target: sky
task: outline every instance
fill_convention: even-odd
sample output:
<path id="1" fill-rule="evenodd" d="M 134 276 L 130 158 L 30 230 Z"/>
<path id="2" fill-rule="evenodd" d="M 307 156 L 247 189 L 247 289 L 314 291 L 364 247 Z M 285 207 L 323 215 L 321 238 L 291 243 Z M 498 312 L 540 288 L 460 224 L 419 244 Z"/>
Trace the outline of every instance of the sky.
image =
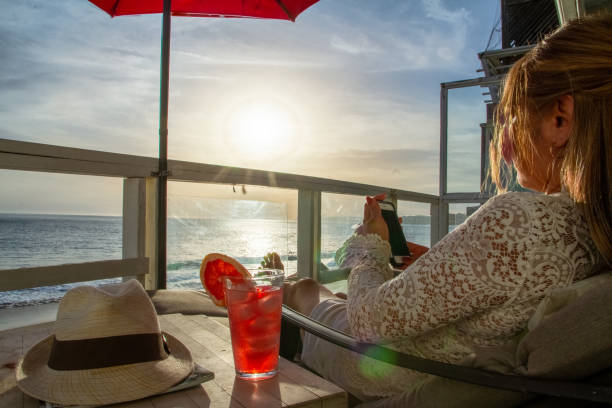
<path id="1" fill-rule="evenodd" d="M 172 159 L 294 173 L 377 185 L 433 194 L 438 193 L 439 115 L 440 83 L 481 76 L 477 52 L 499 47 L 499 33 L 488 39 L 499 18 L 499 0 L 321 0 L 298 17 L 296 22 L 270 20 L 173 17 L 172 22 L 169 123 L 169 155 Z M 86 0 L 23 0 L 4 3 L 0 23 L 0 138 L 156 157 L 158 145 L 161 15 L 110 17 Z M 114 179 L 0 170 L 0 212 L 22 212 L 120 215 L 122 180 Z M 477 191 L 479 182 L 480 122 L 484 121 L 485 97 L 479 88 L 451 92 L 449 111 L 450 154 L 449 191 Z M 184 183 L 171 183 L 168 190 L 178 203 L 190 196 L 231 197 L 259 200 L 266 196 L 287 202 L 293 215 L 297 193 L 249 187 L 243 197 L 229 186 L 206 186 Z"/>

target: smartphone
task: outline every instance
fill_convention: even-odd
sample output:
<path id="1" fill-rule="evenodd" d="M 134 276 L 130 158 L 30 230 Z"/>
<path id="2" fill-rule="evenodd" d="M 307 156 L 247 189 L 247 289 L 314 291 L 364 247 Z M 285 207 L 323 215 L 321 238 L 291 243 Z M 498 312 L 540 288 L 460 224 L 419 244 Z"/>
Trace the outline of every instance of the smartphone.
<path id="1" fill-rule="evenodd" d="M 400 260 L 404 257 L 410 257 L 411 253 L 408 247 L 404 233 L 401 227 L 395 207 L 392 202 L 384 201 L 379 201 L 378 203 L 382 211 L 382 215 L 389 229 L 389 239 L 392 255 L 390 261 L 392 265 L 398 267 L 404 263 Z"/>

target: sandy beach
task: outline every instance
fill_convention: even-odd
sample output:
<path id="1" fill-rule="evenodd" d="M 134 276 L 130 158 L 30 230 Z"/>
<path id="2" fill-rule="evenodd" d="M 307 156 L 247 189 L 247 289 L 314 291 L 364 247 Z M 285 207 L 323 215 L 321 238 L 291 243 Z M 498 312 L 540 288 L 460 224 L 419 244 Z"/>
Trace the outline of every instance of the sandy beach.
<path id="1" fill-rule="evenodd" d="M 0 309 L 0 331 L 47 322 L 55 321 L 59 302 L 55 302 L 51 303 L 12 308 Z"/>

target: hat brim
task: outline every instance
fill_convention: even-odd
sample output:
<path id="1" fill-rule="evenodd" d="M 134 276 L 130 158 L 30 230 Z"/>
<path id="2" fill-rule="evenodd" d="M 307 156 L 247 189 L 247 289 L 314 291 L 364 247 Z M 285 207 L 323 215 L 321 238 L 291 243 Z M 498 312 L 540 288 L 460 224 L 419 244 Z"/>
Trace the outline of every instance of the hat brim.
<path id="1" fill-rule="evenodd" d="M 16 369 L 17 384 L 24 393 L 41 400 L 64 405 L 101 405 L 119 403 L 143 398 L 163 392 L 181 381 L 189 375 L 193 369 L 193 363 L 191 353 L 178 339 L 163 331 L 170 352 L 169 356 L 163 360 L 85 370 L 53 370 L 47 366 L 54 336 L 49 336 L 31 348 L 20 361 Z"/>

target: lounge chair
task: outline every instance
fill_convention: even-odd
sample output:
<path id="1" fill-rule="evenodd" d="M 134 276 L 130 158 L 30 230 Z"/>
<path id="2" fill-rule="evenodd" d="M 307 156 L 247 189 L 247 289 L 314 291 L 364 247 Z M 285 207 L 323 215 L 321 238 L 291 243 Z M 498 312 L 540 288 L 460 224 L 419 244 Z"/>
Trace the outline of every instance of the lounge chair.
<path id="1" fill-rule="evenodd" d="M 542 301 L 536 313 L 529 323 L 529 330 L 520 340 L 497 349 L 482 350 L 459 367 L 397 353 L 395 357 L 406 367 L 437 375 L 414 390 L 396 396 L 358 404 L 358 408 L 433 407 L 579 407 L 612 404 L 612 298 L 612 271 L 609 270 L 563 289 L 554 291 Z M 217 307 L 202 293 L 195 292 L 175 294 L 171 291 L 158 291 L 150 293 L 159 313 L 204 313 L 214 316 L 225 316 L 225 310 Z M 359 351 L 373 348 L 284 307 L 282 318 L 326 339 Z"/>

